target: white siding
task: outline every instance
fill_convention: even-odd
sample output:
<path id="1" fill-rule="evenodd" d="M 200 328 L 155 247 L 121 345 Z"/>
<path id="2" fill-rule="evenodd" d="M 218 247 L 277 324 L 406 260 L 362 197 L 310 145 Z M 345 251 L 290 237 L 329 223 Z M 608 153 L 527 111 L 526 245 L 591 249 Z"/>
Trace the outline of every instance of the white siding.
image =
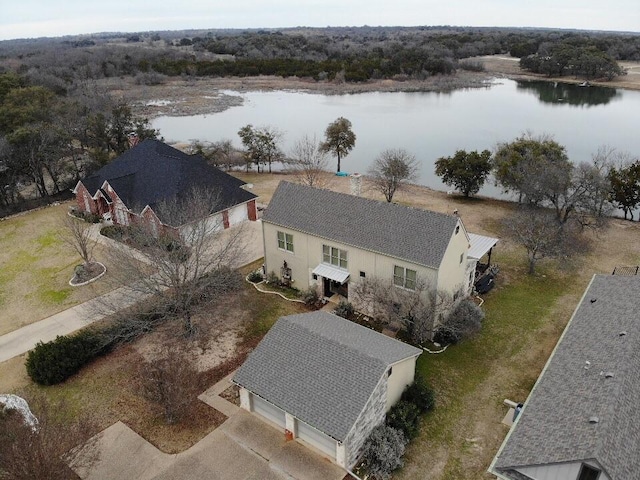
<path id="1" fill-rule="evenodd" d="M 461 289 L 466 290 L 468 283 L 467 267 L 468 263 L 467 255 L 469 247 L 469 240 L 462 222 L 458 221 L 459 231 L 453 234 L 444 255 L 438 271 L 438 277 L 437 284 L 439 290 L 448 292 L 452 294 Z"/>
<path id="2" fill-rule="evenodd" d="M 535 480 L 576 480 L 580 472 L 582 462 L 575 462 L 571 463 L 564 463 L 545 465 L 540 465 L 517 468 L 517 471 Z M 598 480 L 610 480 L 610 478 L 603 472 L 601 472 Z M 598 465 L 592 462 L 583 462 L 595 468 L 602 469 Z"/>
<path id="3" fill-rule="evenodd" d="M 387 392 L 386 411 L 388 411 L 393 405 L 399 401 L 402 394 L 406 387 L 413 383 L 415 376 L 415 367 L 417 357 L 413 357 L 392 365 L 392 372 L 387 381 Z"/>
<path id="4" fill-rule="evenodd" d="M 242 204 L 231 208 L 228 210 L 229 214 L 229 225 L 233 226 L 243 222 L 243 221 L 248 220 L 248 213 L 246 204 Z"/>
<path id="5" fill-rule="evenodd" d="M 279 275 L 284 260 L 292 271 L 293 286 L 302 290 L 319 281 L 312 280 L 311 272 L 317 265 L 323 262 L 322 248 L 324 244 L 347 251 L 347 270 L 350 275 L 350 290 L 354 282 L 360 281 L 360 271 L 364 272 L 367 278 L 375 277 L 386 280 L 393 281 L 393 266 L 397 265 L 417 271 L 418 281 L 437 287 L 437 270 L 398 260 L 392 257 L 372 252 L 355 247 L 309 235 L 289 229 L 263 222 L 263 226 L 265 250 L 265 266 L 267 272 L 274 272 Z M 278 230 L 293 235 L 294 253 L 278 249 L 277 234 Z M 462 269 L 460 278 L 455 281 L 461 285 L 464 281 L 464 269 Z"/>

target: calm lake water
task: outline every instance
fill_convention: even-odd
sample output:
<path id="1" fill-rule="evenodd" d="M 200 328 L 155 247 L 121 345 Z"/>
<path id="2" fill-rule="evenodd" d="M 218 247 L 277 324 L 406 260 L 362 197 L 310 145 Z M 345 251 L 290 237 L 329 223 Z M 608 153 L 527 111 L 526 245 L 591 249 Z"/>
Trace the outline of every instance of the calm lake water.
<path id="1" fill-rule="evenodd" d="M 287 91 L 263 92 L 224 92 L 244 97 L 244 104 L 216 114 L 181 117 L 160 117 L 151 122 L 168 141 L 187 141 L 194 139 L 213 141 L 228 138 L 238 147 L 242 145 L 236 132 L 246 124 L 273 126 L 284 132 L 282 147 L 287 152 L 300 137 L 306 134 L 322 139 L 327 125 L 341 115 L 350 120 L 357 137 L 355 148 L 342 162 L 342 170 L 350 173 L 365 172 L 379 153 L 386 148 L 404 148 L 415 155 L 420 162 L 419 183 L 441 190 L 449 190 L 434 173 L 434 163 L 439 157 L 453 155 L 457 149 L 473 150 L 494 149 L 497 143 L 510 141 L 525 132 L 550 135 L 567 149 L 569 157 L 575 162 L 588 161 L 599 146 L 606 145 L 636 156 L 640 155 L 640 135 L 638 131 L 640 116 L 640 92 L 534 81 L 520 82 L 500 79 L 488 88 L 459 90 L 448 93 L 366 93 L 330 96 Z M 492 183 L 481 190 L 480 195 L 500 196 L 497 188 Z M 329 164 L 335 169 L 335 158 Z"/>

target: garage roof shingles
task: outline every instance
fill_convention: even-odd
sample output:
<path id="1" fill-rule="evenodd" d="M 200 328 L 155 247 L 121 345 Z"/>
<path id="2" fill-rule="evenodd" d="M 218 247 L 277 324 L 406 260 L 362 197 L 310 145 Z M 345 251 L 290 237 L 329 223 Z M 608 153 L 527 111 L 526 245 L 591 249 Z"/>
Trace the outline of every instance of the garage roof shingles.
<path id="1" fill-rule="evenodd" d="M 282 181 L 276 190 L 263 216 L 263 221 L 312 235 L 437 269 L 440 265 L 459 219 L 454 216 L 336 192 Z"/>
<path id="2" fill-rule="evenodd" d="M 640 470 L 640 428 L 640 410 L 637 405 L 640 390 L 640 277 L 596 275 L 531 394 L 518 420 L 495 460 L 494 470 L 509 478 L 518 479 L 513 470 L 524 466 L 579 461 L 592 459 L 597 461 L 612 480 L 625 480 L 638 477 Z M 598 423 L 590 423 L 590 417 L 598 417 Z M 609 371 L 614 377 L 607 378 Z"/>
<path id="3" fill-rule="evenodd" d="M 376 386 L 390 365 L 410 357 L 419 355 L 421 350 L 387 337 L 367 328 L 326 312 L 319 311 L 280 318 L 234 376 L 233 381 L 308 424 L 339 441 L 343 441 L 355 423 Z"/>

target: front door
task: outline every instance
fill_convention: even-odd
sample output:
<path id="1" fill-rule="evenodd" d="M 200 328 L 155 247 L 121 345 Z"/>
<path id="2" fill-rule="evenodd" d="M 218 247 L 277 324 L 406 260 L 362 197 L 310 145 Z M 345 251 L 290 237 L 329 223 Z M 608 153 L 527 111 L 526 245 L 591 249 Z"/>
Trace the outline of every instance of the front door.
<path id="1" fill-rule="evenodd" d="M 333 293 L 331 290 L 331 279 L 324 277 L 323 278 L 323 296 L 328 298 L 328 297 L 332 297 Z"/>

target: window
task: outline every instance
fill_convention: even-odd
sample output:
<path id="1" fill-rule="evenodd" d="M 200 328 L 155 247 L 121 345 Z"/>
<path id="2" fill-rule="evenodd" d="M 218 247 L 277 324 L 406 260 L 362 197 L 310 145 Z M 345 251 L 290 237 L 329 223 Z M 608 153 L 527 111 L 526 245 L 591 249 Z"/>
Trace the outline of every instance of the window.
<path id="1" fill-rule="evenodd" d="M 416 271 L 406 268 L 398 266 L 394 266 L 394 285 L 411 290 L 415 290 L 416 286 Z"/>
<path id="2" fill-rule="evenodd" d="M 347 251 L 339 249 L 335 247 L 331 247 L 327 245 L 323 245 L 323 262 L 345 269 L 347 268 Z"/>
<path id="3" fill-rule="evenodd" d="M 360 271 L 359 274 L 361 278 L 365 278 L 366 277 L 366 273 L 364 271 Z"/>
<path id="4" fill-rule="evenodd" d="M 291 252 L 295 251 L 294 250 L 293 243 L 293 235 L 279 231 L 277 232 L 278 244 L 278 248 L 284 250 Z"/>
<path id="5" fill-rule="evenodd" d="M 455 229 L 455 233 L 456 235 L 460 232 L 459 231 L 460 228 L 458 224 Z"/>
<path id="6" fill-rule="evenodd" d="M 597 480 L 599 477 L 600 471 L 595 468 L 585 464 L 583 464 L 578 477 L 577 480 Z"/>

